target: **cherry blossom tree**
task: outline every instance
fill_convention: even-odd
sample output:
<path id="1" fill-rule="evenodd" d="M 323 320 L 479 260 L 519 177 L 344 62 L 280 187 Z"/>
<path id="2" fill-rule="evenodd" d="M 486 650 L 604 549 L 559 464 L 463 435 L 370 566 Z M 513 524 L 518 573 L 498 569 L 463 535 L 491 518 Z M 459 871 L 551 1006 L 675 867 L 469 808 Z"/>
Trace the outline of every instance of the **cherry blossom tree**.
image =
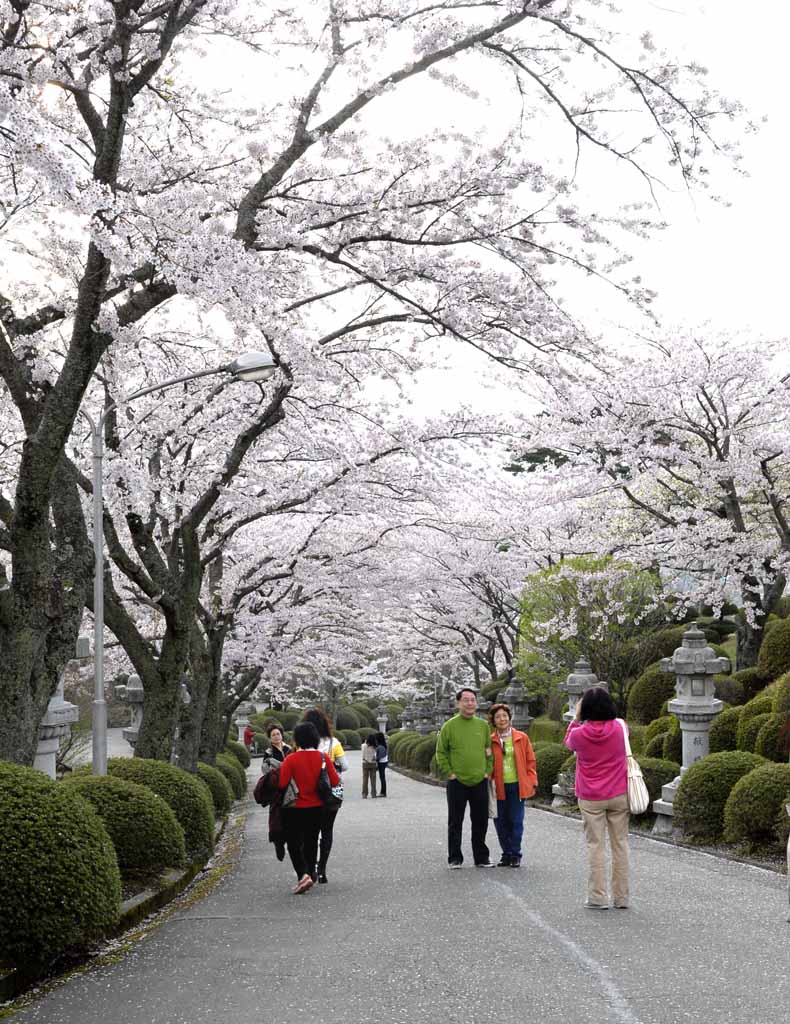
<path id="1" fill-rule="evenodd" d="M 401 378 L 432 363 L 447 345 L 463 345 L 504 368 L 550 374 L 558 351 L 588 352 L 595 346 L 558 302 L 554 285 L 561 268 L 597 275 L 637 302 L 647 296 L 622 266 L 628 232 L 645 232 L 657 218 L 648 207 L 586 215 L 576 190 L 575 163 L 605 157 L 650 200 L 663 174 L 690 186 L 705 178 L 716 119 L 729 120 L 738 110 L 706 89 L 700 68 L 679 65 L 644 36 L 641 45 L 619 41 L 617 17 L 595 0 L 436 0 L 338 0 L 289 6 L 228 0 L 86 0 L 81 3 L 0 0 L 0 375 L 4 388 L 0 509 L 4 586 L 0 593 L 0 756 L 30 763 L 39 720 L 74 645 L 92 568 L 81 498 L 87 479 L 69 445 L 82 404 L 94 410 L 136 384 L 156 382 L 174 365 L 196 370 L 227 362 L 240 346 L 268 349 L 282 370 L 273 390 L 229 443 L 216 478 L 198 481 L 204 504 L 192 505 L 169 539 L 167 564 L 151 549 L 138 589 L 156 604 L 171 566 L 194 562 L 197 529 L 206 524 L 235 457 L 253 449 L 271 417 L 300 415 L 307 426 L 341 379 L 364 385 Z M 443 101 L 450 95 L 464 104 L 465 131 L 445 132 L 428 151 L 419 133 L 387 139 L 387 122 L 402 103 Z M 148 658 L 152 677 L 170 680 L 163 711 L 172 718 L 172 687 L 194 624 L 173 604 L 166 629 L 169 647 Z M 490 96 L 474 92 L 484 79 L 496 95 L 519 97 L 526 115 L 503 140 L 477 135 Z M 228 67 L 248 68 L 256 87 L 226 90 Z M 110 587 L 107 624 L 134 637 Z M 137 558 L 162 523 L 134 525 Z M 569 143 L 564 159 L 548 160 L 564 131 Z M 189 606 L 198 590 L 195 579 L 184 583 Z M 123 559 L 105 519 L 115 563 Z"/>

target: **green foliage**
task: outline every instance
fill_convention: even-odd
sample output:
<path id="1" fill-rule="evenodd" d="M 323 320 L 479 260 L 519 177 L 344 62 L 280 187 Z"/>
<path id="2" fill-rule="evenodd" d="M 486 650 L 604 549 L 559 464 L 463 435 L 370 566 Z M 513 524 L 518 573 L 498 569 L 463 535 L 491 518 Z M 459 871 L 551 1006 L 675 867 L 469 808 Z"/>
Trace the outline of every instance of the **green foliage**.
<path id="1" fill-rule="evenodd" d="M 535 796 L 544 800 L 552 800 L 552 788 L 557 781 L 557 777 L 563 764 L 568 758 L 568 750 L 562 743 L 548 743 L 535 751 L 538 784 Z"/>
<path id="2" fill-rule="evenodd" d="M 353 708 L 346 706 L 342 706 L 337 709 L 335 720 L 335 726 L 340 729 L 347 730 L 356 730 L 360 728 L 361 722 L 358 714 Z"/>
<path id="3" fill-rule="evenodd" d="M 790 671 L 781 676 L 776 683 L 773 708 L 774 712 L 779 714 L 790 713 Z"/>
<path id="4" fill-rule="evenodd" d="M 214 809 L 209 790 L 201 780 L 178 767 L 165 762 L 138 758 L 112 758 L 108 763 L 108 773 L 113 776 L 144 785 L 163 798 L 172 809 L 184 832 L 187 857 L 193 860 L 205 858 L 212 852 L 214 836 Z"/>
<path id="5" fill-rule="evenodd" d="M 215 762 L 215 766 L 225 777 L 229 783 L 235 799 L 242 799 L 245 795 L 247 791 L 247 782 L 246 773 L 239 762 L 231 754 L 219 753 L 216 757 Z"/>
<path id="6" fill-rule="evenodd" d="M 668 784 L 674 780 L 680 772 L 680 765 L 675 762 L 661 758 L 657 758 L 645 755 L 640 755 L 636 759 L 641 769 L 650 799 L 650 804 L 645 814 L 652 814 L 652 805 L 654 801 L 661 798 L 663 786 Z"/>
<path id="7" fill-rule="evenodd" d="M 756 738 L 756 732 L 750 724 L 754 718 L 761 715 L 770 714 L 773 710 L 773 696 L 765 693 L 760 693 L 743 706 L 738 726 L 738 731 L 736 739 L 736 749 L 753 750 L 753 745 Z M 750 738 L 746 740 L 747 732 Z M 751 743 L 751 746 L 744 744 Z"/>
<path id="8" fill-rule="evenodd" d="M 663 672 L 660 667 L 660 663 L 656 662 L 648 667 L 629 689 L 627 701 L 627 718 L 641 724 L 648 724 L 660 716 L 662 704 L 675 695 L 675 678 L 671 672 Z"/>
<path id="9" fill-rule="evenodd" d="M 655 737 L 668 731 L 671 727 L 674 716 L 666 715 L 655 719 L 648 724 L 644 730 L 644 742 L 648 743 Z M 629 722 L 629 729 L 633 728 Z"/>
<path id="10" fill-rule="evenodd" d="M 788 755 L 785 745 L 786 730 L 790 724 L 790 713 L 775 713 L 768 716 L 764 721 L 755 738 L 754 749 L 755 753 L 760 755 L 773 762 L 788 762 Z M 758 715 L 755 721 L 760 721 L 763 717 Z"/>
<path id="11" fill-rule="evenodd" d="M 673 717 L 673 722 L 663 739 L 661 756 L 665 760 L 672 762 L 682 763 L 682 733 L 678 719 Z"/>
<path id="12" fill-rule="evenodd" d="M 364 726 L 368 726 L 370 731 L 378 731 L 377 719 L 371 708 L 365 702 L 352 702 L 349 706 L 357 715 L 360 721 L 360 727 Z"/>
<path id="13" fill-rule="evenodd" d="M 645 735 L 646 727 L 642 725 L 634 723 L 628 723 L 629 733 L 629 739 L 633 755 L 642 754 L 645 744 Z"/>
<path id="14" fill-rule="evenodd" d="M 416 731 L 410 731 L 410 733 L 398 746 L 395 753 L 395 763 L 407 768 L 410 766 L 411 754 L 418 744 L 423 741 L 424 736 Z"/>
<path id="15" fill-rule="evenodd" d="M 759 653 L 757 667 L 762 676 L 771 680 L 777 679 L 786 672 L 790 670 L 790 618 L 777 621 L 772 628 L 766 631 Z"/>
<path id="16" fill-rule="evenodd" d="M 115 849 L 119 868 L 124 876 L 133 873 L 160 873 L 164 868 L 182 866 L 186 859 L 183 831 L 172 810 L 164 800 L 145 786 L 111 776 L 84 775 L 80 773 L 66 778 L 61 784 L 73 790 L 90 802 L 102 820 Z"/>
<path id="17" fill-rule="evenodd" d="M 730 676 L 730 679 L 735 682 L 739 682 L 743 688 L 745 701 L 749 701 L 761 691 L 765 686 L 768 680 L 760 671 L 758 667 L 751 667 L 737 671 Z"/>
<path id="18" fill-rule="evenodd" d="M 344 731 L 345 740 L 340 740 L 346 750 L 360 750 L 362 745 L 362 741 L 359 734 L 356 730 L 351 729 Z"/>
<path id="19" fill-rule="evenodd" d="M 626 674 L 630 677 L 639 676 L 651 665 L 666 657 L 671 657 L 676 648 L 681 646 L 683 633 L 688 627 L 683 624 L 663 627 L 639 637 L 631 641 L 632 650 L 626 654 L 630 669 Z M 624 663 L 623 671 L 627 671 Z"/>
<path id="20" fill-rule="evenodd" d="M 691 765 L 683 775 L 674 802 L 674 821 L 688 837 L 702 841 L 717 841 L 722 837 L 724 826 L 724 809 L 731 790 L 740 779 L 755 768 L 764 763 L 764 759 L 756 754 L 743 751 L 726 750 L 710 754 Z"/>
<path id="21" fill-rule="evenodd" d="M 790 595 L 785 595 L 778 600 L 774 608 L 774 613 L 778 618 L 785 619 L 790 617 Z"/>
<path id="22" fill-rule="evenodd" d="M 197 776 L 209 787 L 216 816 L 223 817 L 229 812 L 234 799 L 234 793 L 228 780 L 220 769 L 200 761 L 197 766 Z"/>
<path id="23" fill-rule="evenodd" d="M 115 851 L 104 825 L 91 804 L 80 796 L 76 787 L 59 785 L 37 770 L 0 761 L 0 961 L 15 963 L 43 963 L 54 959 L 68 947 L 80 945 L 101 935 L 117 922 L 120 904 L 120 878 Z"/>
<path id="24" fill-rule="evenodd" d="M 527 730 L 527 733 L 533 745 L 537 742 L 545 741 L 552 743 L 556 743 L 561 741 L 565 734 L 567 727 L 565 723 L 559 723 L 547 718 L 536 718 L 530 724 Z"/>
<path id="25" fill-rule="evenodd" d="M 770 763 L 759 766 L 739 780 L 733 788 L 726 803 L 724 815 L 724 837 L 731 842 L 745 842 L 756 848 L 774 848 L 777 842 L 777 821 L 785 803 L 790 801 L 790 763 Z"/>
<path id="26" fill-rule="evenodd" d="M 393 732 L 400 727 L 400 717 L 405 706 L 397 702 L 389 702 L 384 705 L 386 709 L 388 718 L 387 728 L 387 732 Z"/>
<path id="27" fill-rule="evenodd" d="M 786 849 L 790 832 L 790 813 L 787 809 L 787 805 L 790 805 L 790 797 L 786 802 L 781 805 L 777 814 L 775 825 L 775 832 L 780 849 Z"/>
<path id="28" fill-rule="evenodd" d="M 499 693 L 504 691 L 507 687 L 507 683 L 505 679 L 498 679 L 485 685 L 481 688 L 479 696 L 481 700 L 486 700 L 494 703 Z"/>
<path id="29" fill-rule="evenodd" d="M 244 769 L 250 766 L 251 762 L 250 754 L 245 745 L 236 741 L 230 740 L 226 743 L 225 752 L 234 755 Z"/>
<path id="30" fill-rule="evenodd" d="M 740 720 L 744 708 L 739 706 L 724 709 L 712 722 L 709 734 L 709 747 L 710 753 L 716 753 L 724 751 L 735 751 L 737 747 L 737 733 Z"/>
<path id="31" fill-rule="evenodd" d="M 736 675 L 716 675 L 714 678 L 714 696 L 731 706 L 742 705 L 746 699 L 746 693 L 742 682 L 734 677 Z"/>
<path id="32" fill-rule="evenodd" d="M 295 709 L 291 710 L 279 710 L 268 709 L 249 716 L 249 719 L 255 731 L 259 731 L 265 734 L 268 726 L 272 723 L 278 724 L 285 730 L 291 731 L 297 723 L 301 720 L 303 712 Z"/>
<path id="33" fill-rule="evenodd" d="M 764 713 L 744 720 L 743 715 L 740 721 L 738 727 L 736 749 L 744 751 L 754 752 L 757 737 L 763 725 L 772 717 L 770 713 Z"/>
<path id="34" fill-rule="evenodd" d="M 651 758 L 661 758 L 663 754 L 664 742 L 665 738 L 670 734 L 668 728 L 666 731 L 655 735 L 644 745 L 644 755 Z"/>
<path id="35" fill-rule="evenodd" d="M 437 733 L 433 732 L 423 737 L 420 742 L 411 748 L 409 758 L 408 767 L 418 772 L 425 774 L 429 772 L 431 762 L 435 755 L 436 747 Z"/>

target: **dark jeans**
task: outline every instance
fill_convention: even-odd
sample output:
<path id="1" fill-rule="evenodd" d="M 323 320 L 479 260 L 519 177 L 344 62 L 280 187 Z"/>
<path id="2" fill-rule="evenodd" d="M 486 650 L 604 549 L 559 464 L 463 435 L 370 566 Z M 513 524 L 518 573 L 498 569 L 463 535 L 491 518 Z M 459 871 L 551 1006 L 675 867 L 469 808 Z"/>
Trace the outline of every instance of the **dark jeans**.
<path id="1" fill-rule="evenodd" d="M 321 808 L 320 827 L 320 853 L 318 859 L 318 872 L 325 873 L 328 860 L 333 844 L 333 827 L 339 808 L 335 808 L 329 809 Z"/>
<path id="2" fill-rule="evenodd" d="M 386 774 L 387 762 L 383 763 L 379 762 L 377 766 L 380 780 L 380 796 L 386 797 L 387 793 Z"/>
<path id="3" fill-rule="evenodd" d="M 310 875 L 315 871 L 319 831 L 324 811 L 323 807 L 313 808 L 299 808 L 289 807 L 284 812 L 285 836 L 290 859 L 299 880 L 306 874 Z"/>
<path id="4" fill-rule="evenodd" d="M 489 862 L 489 850 L 485 842 L 488 823 L 488 796 L 487 781 L 484 777 L 477 785 L 467 786 L 456 780 L 448 780 L 446 789 L 448 809 L 448 863 L 463 862 L 461 846 L 463 821 L 467 802 L 470 809 L 473 859 L 475 864 L 485 863 Z"/>
<path id="5" fill-rule="evenodd" d="M 497 801 L 498 809 L 495 825 L 503 855 L 521 860 L 521 848 L 523 832 L 524 811 L 524 804 L 519 795 L 519 782 L 505 783 L 505 799 Z"/>

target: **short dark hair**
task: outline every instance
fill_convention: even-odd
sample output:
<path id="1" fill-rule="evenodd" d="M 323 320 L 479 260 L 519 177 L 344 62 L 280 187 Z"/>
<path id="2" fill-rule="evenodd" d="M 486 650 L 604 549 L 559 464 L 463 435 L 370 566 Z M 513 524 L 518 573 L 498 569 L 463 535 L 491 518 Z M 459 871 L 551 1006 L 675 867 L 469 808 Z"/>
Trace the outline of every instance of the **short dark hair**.
<path id="1" fill-rule="evenodd" d="M 294 727 L 294 739 L 297 745 L 301 749 L 316 749 L 320 741 L 320 737 L 317 729 L 312 722 L 301 722 Z"/>
<path id="2" fill-rule="evenodd" d="M 463 693 L 468 692 L 477 698 L 477 691 L 470 687 L 462 687 L 455 695 L 456 702 L 460 701 Z"/>
<path id="3" fill-rule="evenodd" d="M 494 725 L 494 719 L 495 715 L 498 711 L 503 710 L 507 713 L 509 719 L 512 720 L 512 712 L 510 707 L 504 703 L 496 703 L 489 709 L 488 718 L 492 726 Z"/>
<path id="4" fill-rule="evenodd" d="M 265 727 L 265 731 L 266 735 L 270 738 L 273 730 L 277 729 L 284 735 L 284 728 L 279 722 L 275 721 L 268 721 Z"/>
<path id="5" fill-rule="evenodd" d="M 377 744 L 377 735 L 374 733 L 369 733 L 366 739 L 366 745 L 373 746 L 375 747 Z"/>
<path id="6" fill-rule="evenodd" d="M 603 687 L 592 687 L 583 693 L 581 700 L 581 705 L 579 717 L 581 721 L 604 721 L 617 719 L 617 711 L 613 700 L 609 693 Z"/>
<path id="7" fill-rule="evenodd" d="M 312 723 L 318 731 L 319 738 L 332 738 L 332 725 L 326 713 L 319 707 L 307 709 L 303 715 L 303 721 Z"/>

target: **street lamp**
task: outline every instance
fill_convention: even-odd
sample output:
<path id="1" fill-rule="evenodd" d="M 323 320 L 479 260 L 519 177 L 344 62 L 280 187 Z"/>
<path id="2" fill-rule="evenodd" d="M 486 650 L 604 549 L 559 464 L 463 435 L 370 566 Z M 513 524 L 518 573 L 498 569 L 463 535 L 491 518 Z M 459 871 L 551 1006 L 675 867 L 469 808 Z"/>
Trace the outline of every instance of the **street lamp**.
<path id="1" fill-rule="evenodd" d="M 107 775 L 107 710 L 104 695 L 104 602 L 103 469 L 104 444 L 103 429 L 107 415 L 119 406 L 117 402 L 110 402 L 95 421 L 83 408 L 79 410 L 89 423 L 92 437 L 93 463 L 93 536 L 94 558 L 94 697 L 92 704 L 92 770 L 94 775 Z M 154 392 L 209 375 L 229 374 L 236 379 L 246 382 L 266 380 L 274 374 L 277 367 L 268 353 L 252 351 L 240 355 L 230 363 L 211 369 L 194 372 L 140 389 L 126 396 L 122 401 L 128 402 Z"/>

